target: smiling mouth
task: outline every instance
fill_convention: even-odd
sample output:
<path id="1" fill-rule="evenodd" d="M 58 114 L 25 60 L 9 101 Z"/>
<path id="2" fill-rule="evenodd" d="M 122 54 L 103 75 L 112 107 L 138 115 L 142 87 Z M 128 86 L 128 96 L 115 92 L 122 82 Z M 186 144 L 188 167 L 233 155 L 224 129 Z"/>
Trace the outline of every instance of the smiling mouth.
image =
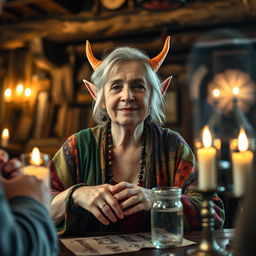
<path id="1" fill-rule="evenodd" d="M 121 108 L 123 109 L 119 109 L 117 110 L 126 112 L 127 110 L 127 112 L 131 111 L 135 111 L 139 109 L 135 108 Z"/>

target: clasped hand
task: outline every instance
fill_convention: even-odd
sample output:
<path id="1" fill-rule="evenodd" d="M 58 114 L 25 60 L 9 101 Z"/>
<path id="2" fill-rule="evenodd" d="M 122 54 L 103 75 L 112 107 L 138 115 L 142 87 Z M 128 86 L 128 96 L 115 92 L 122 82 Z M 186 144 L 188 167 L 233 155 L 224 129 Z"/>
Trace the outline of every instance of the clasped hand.
<path id="1" fill-rule="evenodd" d="M 73 194 L 74 203 L 78 206 L 80 206 L 90 212 L 102 223 L 106 225 L 110 224 L 110 222 L 115 222 L 119 219 L 123 219 L 125 216 L 133 214 L 142 210 L 150 210 L 153 204 L 153 200 L 152 191 L 149 189 L 143 188 L 135 184 L 130 183 L 126 182 L 121 182 L 115 185 L 106 184 L 95 186 L 84 186 L 77 189 Z"/>

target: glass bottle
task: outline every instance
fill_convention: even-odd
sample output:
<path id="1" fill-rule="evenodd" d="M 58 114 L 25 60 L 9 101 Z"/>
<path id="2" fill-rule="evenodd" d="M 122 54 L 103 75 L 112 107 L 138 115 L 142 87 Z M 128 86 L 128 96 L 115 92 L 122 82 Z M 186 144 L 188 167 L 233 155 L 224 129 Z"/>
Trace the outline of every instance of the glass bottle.
<path id="1" fill-rule="evenodd" d="M 169 187 L 157 187 L 152 189 L 154 194 L 154 201 L 153 206 L 151 212 L 151 230 L 152 242 L 154 246 L 158 249 L 163 248 L 174 247 L 182 243 L 183 237 L 183 207 L 181 201 L 181 188 Z"/>

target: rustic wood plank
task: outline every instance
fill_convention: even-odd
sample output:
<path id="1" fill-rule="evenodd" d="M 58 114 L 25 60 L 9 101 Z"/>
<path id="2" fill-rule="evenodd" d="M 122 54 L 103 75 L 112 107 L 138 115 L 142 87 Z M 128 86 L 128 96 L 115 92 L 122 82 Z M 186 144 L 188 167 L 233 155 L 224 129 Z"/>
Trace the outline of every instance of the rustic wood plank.
<path id="1" fill-rule="evenodd" d="M 4 7 L 5 8 L 14 8 L 30 4 L 35 4 L 35 5 L 41 1 L 39 0 L 19 0 L 17 1 L 9 1 L 5 2 Z"/>
<path id="2" fill-rule="evenodd" d="M 61 5 L 53 0 L 20 0 L 18 1 L 6 2 L 4 6 L 4 8 L 15 8 L 16 11 L 19 11 L 19 8 L 28 7 L 29 9 L 28 5 L 32 5 L 40 7 L 40 8 L 49 12 L 51 12 L 59 14 L 70 14 L 71 12 Z"/>
<path id="3" fill-rule="evenodd" d="M 37 21 L 33 22 L 23 22 L 15 24 L 0 26 L 1 33 L 0 38 L 0 48 L 4 48 L 16 41 L 26 41 L 36 36 L 44 37 L 57 42 L 62 42 L 83 41 L 87 39 L 94 40 L 105 38 L 113 38 L 134 36 L 144 34 L 150 34 L 163 31 L 178 31 L 181 29 L 192 29 L 203 26 L 207 28 L 221 24 L 234 24 L 240 22 L 255 22 L 256 18 L 256 10 L 247 7 L 240 1 L 222 1 L 218 0 L 211 3 L 207 2 L 194 3 L 188 4 L 183 8 L 171 11 L 156 12 L 142 11 L 135 12 L 117 13 L 111 17 L 103 17 L 99 19 L 88 19 L 80 15 L 70 16 L 62 20 L 57 18 Z"/>
<path id="4" fill-rule="evenodd" d="M 209 33 L 210 27 L 203 28 L 194 30 L 187 31 L 189 30 L 171 32 L 159 33 L 154 34 L 144 35 L 144 41 L 137 37 L 130 43 L 129 38 L 125 37 L 118 40 L 112 39 L 113 40 L 96 41 L 92 40 L 91 45 L 94 53 L 97 58 L 101 58 L 103 51 L 114 48 L 118 46 L 127 45 L 141 49 L 142 49 L 148 53 L 151 58 L 161 49 L 165 38 L 167 34 L 171 35 L 171 43 L 170 50 L 167 57 L 171 61 L 175 59 L 174 54 L 181 54 L 180 52 L 188 53 L 192 45 L 202 37 L 205 33 Z M 256 34 L 255 25 L 253 22 L 250 24 L 233 24 L 229 26 L 230 31 L 238 31 L 246 38 L 255 42 L 256 40 Z M 83 43 L 79 44 L 74 47 L 76 53 L 86 60 L 85 53 L 85 40 Z M 213 28 L 216 30 L 219 28 Z M 225 31 L 228 31 L 227 27 Z"/>
<path id="5" fill-rule="evenodd" d="M 38 2 L 37 5 L 38 6 L 42 9 L 46 10 L 48 13 L 61 14 L 69 14 L 73 13 L 71 12 L 59 4 L 51 0 L 42 0 Z"/>
<path id="6" fill-rule="evenodd" d="M 25 6 L 21 6 L 18 8 L 14 10 L 19 13 L 20 13 L 24 16 L 34 17 L 41 16 L 42 14 L 42 13 L 32 7 L 24 5 Z"/>
<path id="7" fill-rule="evenodd" d="M 9 10 L 7 9 L 3 9 L 3 10 L 1 14 L 1 19 L 2 19 L 16 20 L 20 17 Z"/>

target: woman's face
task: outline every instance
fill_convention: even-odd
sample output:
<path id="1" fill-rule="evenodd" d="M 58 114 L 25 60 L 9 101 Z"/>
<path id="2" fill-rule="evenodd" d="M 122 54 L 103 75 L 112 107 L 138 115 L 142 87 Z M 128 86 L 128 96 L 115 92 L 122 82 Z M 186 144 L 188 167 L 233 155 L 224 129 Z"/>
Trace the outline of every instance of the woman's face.
<path id="1" fill-rule="evenodd" d="M 136 126 L 144 121 L 147 116 L 148 117 L 151 92 L 151 88 L 146 80 L 146 72 L 144 66 L 140 62 L 136 61 L 130 61 L 126 62 L 123 62 L 114 67 L 111 71 L 109 75 L 109 79 L 104 87 L 104 97 L 103 106 L 106 110 L 112 122 L 119 125 L 128 126 Z"/>

